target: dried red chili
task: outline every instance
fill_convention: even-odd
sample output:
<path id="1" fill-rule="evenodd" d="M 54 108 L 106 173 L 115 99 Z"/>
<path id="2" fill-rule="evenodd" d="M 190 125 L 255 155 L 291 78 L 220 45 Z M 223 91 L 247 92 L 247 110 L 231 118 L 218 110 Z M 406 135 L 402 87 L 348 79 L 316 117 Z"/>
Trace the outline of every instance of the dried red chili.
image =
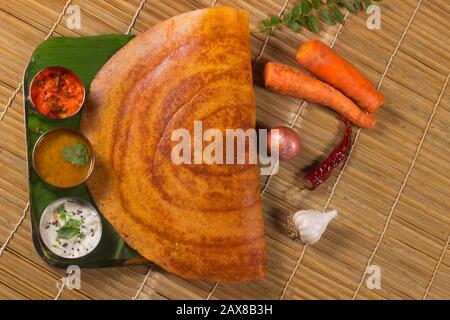
<path id="1" fill-rule="evenodd" d="M 305 188 L 309 190 L 314 190 L 320 185 L 326 181 L 331 175 L 333 171 L 340 163 L 344 162 L 348 155 L 351 149 L 352 143 L 352 126 L 349 120 L 345 118 L 341 117 L 345 125 L 344 134 L 340 142 L 334 149 L 328 157 L 316 168 L 312 170 L 305 175 L 304 179 L 306 183 Z"/>

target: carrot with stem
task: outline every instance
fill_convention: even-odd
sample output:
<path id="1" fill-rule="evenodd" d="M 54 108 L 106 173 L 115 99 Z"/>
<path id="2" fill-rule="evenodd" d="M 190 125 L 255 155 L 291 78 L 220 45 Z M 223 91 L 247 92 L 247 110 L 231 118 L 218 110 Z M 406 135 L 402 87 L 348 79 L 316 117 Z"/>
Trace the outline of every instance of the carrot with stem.
<path id="1" fill-rule="evenodd" d="M 365 78 L 354 66 L 335 52 L 330 48 L 318 40 L 312 39 L 304 43 L 299 49 L 296 55 L 296 60 L 308 71 L 321 80 L 329 84 L 343 93 L 357 103 L 360 107 L 369 112 L 373 112 L 384 103 L 384 97 L 373 85 L 370 81 Z"/>
<path id="2" fill-rule="evenodd" d="M 351 100 L 340 92 L 329 85 L 319 80 L 313 78 L 309 76 L 297 69 L 289 66 L 273 62 L 268 62 L 264 68 L 264 80 L 266 88 L 283 95 L 287 95 L 303 99 L 326 106 L 334 110 L 349 120 L 354 124 L 362 128 L 371 128 L 375 125 L 376 121 L 372 115 L 365 113 Z"/>

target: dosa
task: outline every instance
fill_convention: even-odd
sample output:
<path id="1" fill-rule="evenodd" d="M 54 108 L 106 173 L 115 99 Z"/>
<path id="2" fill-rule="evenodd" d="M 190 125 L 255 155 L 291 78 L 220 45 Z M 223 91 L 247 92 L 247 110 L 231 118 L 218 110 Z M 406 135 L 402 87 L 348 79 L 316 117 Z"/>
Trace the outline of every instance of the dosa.
<path id="1" fill-rule="evenodd" d="M 240 281 L 264 277 L 266 270 L 266 260 L 263 222 L 260 198 L 258 166 L 253 164 L 173 164 L 170 153 L 177 142 L 171 141 L 172 131 L 181 128 L 188 129 L 193 138 L 194 121 L 202 121 L 203 129 L 216 128 L 223 132 L 229 128 L 251 129 L 256 125 L 255 99 L 253 92 L 248 12 L 225 7 L 193 11 L 162 22 L 135 38 L 113 56 L 97 74 L 91 85 L 87 104 L 82 115 L 81 130 L 92 143 L 96 159 L 96 166 L 87 186 L 97 206 L 123 239 L 143 256 L 169 271 L 185 278 L 224 281 Z"/>

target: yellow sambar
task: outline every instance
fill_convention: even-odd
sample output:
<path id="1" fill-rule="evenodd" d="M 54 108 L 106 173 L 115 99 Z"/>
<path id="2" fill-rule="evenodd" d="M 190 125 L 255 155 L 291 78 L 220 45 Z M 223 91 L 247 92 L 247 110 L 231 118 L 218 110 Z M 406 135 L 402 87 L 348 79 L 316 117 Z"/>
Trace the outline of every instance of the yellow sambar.
<path id="1" fill-rule="evenodd" d="M 69 188 L 77 186 L 86 180 L 89 176 L 93 168 L 94 160 L 92 148 L 88 140 L 82 135 L 74 130 L 66 128 L 56 128 L 47 132 L 38 139 L 33 151 L 33 165 L 36 172 L 44 181 L 53 186 L 59 188 Z M 72 147 L 78 144 L 84 144 L 87 148 L 90 159 L 86 165 L 76 165 L 64 159 L 62 153 L 63 147 Z"/>

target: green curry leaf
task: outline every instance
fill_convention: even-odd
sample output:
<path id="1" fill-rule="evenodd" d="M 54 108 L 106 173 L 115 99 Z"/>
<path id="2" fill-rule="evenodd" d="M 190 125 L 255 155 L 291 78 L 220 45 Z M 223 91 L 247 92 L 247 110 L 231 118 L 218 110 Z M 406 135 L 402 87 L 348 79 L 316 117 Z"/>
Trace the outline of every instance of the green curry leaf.
<path id="1" fill-rule="evenodd" d="M 316 0 L 298 0 L 291 10 L 287 9 L 282 12 L 279 17 L 276 16 L 263 20 L 260 27 L 257 31 L 264 32 L 268 35 L 272 35 L 274 30 L 283 26 L 290 28 L 293 32 L 297 33 L 301 31 L 303 27 L 317 33 L 320 31 L 320 26 L 319 19 L 327 24 L 332 25 L 337 24 L 335 23 L 344 24 L 345 16 L 341 11 L 340 7 L 347 9 L 349 13 L 355 14 L 359 11 L 363 10 L 372 4 L 372 1 L 376 2 L 380 2 L 383 0 L 328 0 L 324 1 Z"/>

